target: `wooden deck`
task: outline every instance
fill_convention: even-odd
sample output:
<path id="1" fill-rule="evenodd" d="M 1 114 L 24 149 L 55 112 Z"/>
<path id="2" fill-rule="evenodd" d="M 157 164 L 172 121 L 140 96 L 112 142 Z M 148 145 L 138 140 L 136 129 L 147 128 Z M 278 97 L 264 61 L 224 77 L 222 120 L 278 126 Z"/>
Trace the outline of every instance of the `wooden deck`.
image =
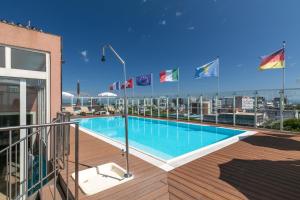
<path id="1" fill-rule="evenodd" d="M 124 184 L 89 197 L 86 196 L 80 192 L 80 199 L 102 199 L 147 200 L 158 199 L 163 200 L 167 199 L 176 200 L 180 199 L 185 200 L 204 199 L 221 200 L 219 199 L 238 200 L 242 199 L 261 200 L 296 200 L 300 199 L 300 136 L 267 132 L 259 132 L 259 133 L 204 157 L 200 158 L 169 172 L 168 173 L 134 156 L 130 156 L 131 169 L 135 176 L 134 180 Z M 110 145 L 80 131 L 80 169 L 82 169 L 108 162 L 115 162 L 125 168 L 125 161 L 121 154 L 120 150 Z M 74 170 L 74 159 L 71 155 L 70 160 L 70 175 Z M 69 177 L 70 190 L 74 195 L 74 181 Z M 65 181 L 66 172 L 62 172 L 62 180 Z M 73 150 L 73 142 L 71 146 Z"/>
<path id="2" fill-rule="evenodd" d="M 274 134 L 270 132 L 260 133 L 256 135 L 252 136 L 204 157 L 191 162 L 172 171 L 168 175 L 168 182 L 170 199 L 212 199 L 216 200 L 220 199 L 237 200 L 243 199 L 268 200 L 295 200 L 300 199 L 300 136 L 289 135 L 285 134 Z"/>
<path id="3" fill-rule="evenodd" d="M 136 157 L 130 155 L 130 170 L 134 175 L 134 179 L 130 181 L 92 196 L 86 196 L 79 190 L 79 199 L 94 199 L 113 200 L 117 199 L 132 200 L 151 200 L 149 199 L 165 200 L 169 199 L 167 183 L 167 173 L 160 169 Z M 121 154 L 121 150 L 110 145 L 83 132 L 80 132 L 79 155 L 80 170 L 93 166 L 97 166 L 109 162 L 114 162 L 122 167 L 126 169 L 125 159 Z M 75 183 L 71 176 L 74 171 L 74 134 L 71 134 L 71 154 L 69 164 L 69 188 L 74 195 L 74 189 Z M 66 183 L 66 173 L 64 170 L 61 174 L 62 182 Z"/>

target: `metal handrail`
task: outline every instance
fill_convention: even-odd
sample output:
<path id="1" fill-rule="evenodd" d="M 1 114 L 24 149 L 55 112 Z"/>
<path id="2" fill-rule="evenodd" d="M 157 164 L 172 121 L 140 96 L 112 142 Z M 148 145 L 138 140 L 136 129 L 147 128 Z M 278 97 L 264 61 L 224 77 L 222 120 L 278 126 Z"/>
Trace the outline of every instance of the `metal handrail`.
<path id="1" fill-rule="evenodd" d="M 29 195 L 35 194 L 38 191 L 42 192 L 45 182 L 54 178 L 54 199 L 56 199 L 56 191 L 57 177 L 61 169 L 66 169 L 67 186 L 66 193 L 66 199 L 69 199 L 69 191 L 68 176 L 69 168 L 68 164 L 69 158 L 69 130 L 70 125 L 75 124 L 75 193 L 74 198 L 78 200 L 78 192 L 79 186 L 78 181 L 79 159 L 79 127 L 78 122 L 72 121 L 64 121 L 69 119 L 66 113 L 57 114 L 57 118 L 51 123 L 47 123 L 38 125 L 33 125 L 15 126 L 0 128 L 0 134 L 9 134 L 9 144 L 4 149 L 0 150 L 0 154 L 6 154 L 7 164 L 6 164 L 7 188 L 7 198 L 12 199 L 23 199 Z M 18 138 L 16 142 L 13 142 L 12 137 L 13 134 L 18 134 L 15 130 L 20 130 L 19 135 L 23 129 L 25 131 L 23 137 Z M 13 191 L 13 180 L 16 181 L 16 176 L 19 171 L 20 174 L 24 173 L 23 178 L 19 180 L 20 187 L 14 184 L 15 189 Z M 32 151 L 38 151 L 32 156 L 36 156 L 38 163 L 29 160 Z M 29 170 L 33 171 L 35 165 L 38 170 L 37 175 L 29 174 Z M 25 158 L 23 160 L 16 158 L 19 154 Z M 34 149 L 34 143 L 38 144 L 38 148 Z M 14 161 L 17 164 L 19 159 L 19 166 L 13 165 Z M 47 168 L 49 163 L 52 168 Z M 45 158 L 46 162 L 46 166 L 43 162 Z M 32 139 L 37 137 L 39 140 Z M 29 145 L 30 140 L 33 142 Z M 50 159 L 48 158 L 48 154 L 50 155 Z M 62 161 L 62 165 L 58 164 Z M 29 167 L 31 163 L 31 169 Z"/>
<path id="2" fill-rule="evenodd" d="M 60 125 L 65 125 L 78 124 L 78 122 L 74 121 L 70 121 L 72 122 L 68 122 L 52 123 L 48 123 L 40 125 L 29 125 L 19 126 L 15 126 L 0 128 L 0 132 L 4 131 L 15 130 L 26 129 L 33 128 L 48 127 Z"/>

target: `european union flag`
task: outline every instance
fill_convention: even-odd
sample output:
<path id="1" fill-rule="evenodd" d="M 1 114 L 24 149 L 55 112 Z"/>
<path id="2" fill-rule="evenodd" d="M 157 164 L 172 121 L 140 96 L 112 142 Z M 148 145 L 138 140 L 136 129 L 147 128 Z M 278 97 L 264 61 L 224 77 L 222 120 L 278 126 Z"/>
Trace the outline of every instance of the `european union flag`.
<path id="1" fill-rule="evenodd" d="M 139 86 L 150 86 L 152 83 L 152 74 L 148 74 L 144 75 L 138 76 L 136 78 L 136 85 Z"/>
<path id="2" fill-rule="evenodd" d="M 195 79 L 210 77 L 218 77 L 219 63 L 219 59 L 217 59 L 213 61 L 202 66 L 196 68 L 195 75 Z"/>

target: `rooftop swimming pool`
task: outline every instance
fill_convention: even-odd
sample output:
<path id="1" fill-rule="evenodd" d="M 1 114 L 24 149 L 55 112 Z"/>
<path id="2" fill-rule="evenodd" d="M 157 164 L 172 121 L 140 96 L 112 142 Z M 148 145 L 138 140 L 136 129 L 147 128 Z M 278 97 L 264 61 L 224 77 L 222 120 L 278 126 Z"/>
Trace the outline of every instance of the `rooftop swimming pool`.
<path id="1" fill-rule="evenodd" d="M 244 134 L 246 131 L 242 130 L 223 128 L 213 126 L 201 125 L 197 124 L 155 119 L 136 117 L 129 117 L 129 145 L 134 148 L 147 154 L 164 161 L 168 161 L 197 150 L 205 148 L 230 138 Z M 92 118 L 78 119 L 80 127 L 97 135 L 103 136 L 117 142 L 123 143 L 125 142 L 124 127 L 125 125 L 123 117 L 101 117 L 97 118 Z"/>

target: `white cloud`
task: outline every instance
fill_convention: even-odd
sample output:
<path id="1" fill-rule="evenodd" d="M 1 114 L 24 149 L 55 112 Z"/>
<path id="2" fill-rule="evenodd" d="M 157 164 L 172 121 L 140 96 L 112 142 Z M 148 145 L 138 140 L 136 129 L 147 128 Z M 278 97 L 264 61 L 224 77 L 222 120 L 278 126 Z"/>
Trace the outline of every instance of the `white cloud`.
<path id="1" fill-rule="evenodd" d="M 187 31 L 188 30 L 192 31 L 196 29 L 195 28 L 194 26 L 191 26 L 187 27 Z"/>
<path id="2" fill-rule="evenodd" d="M 87 50 L 83 50 L 85 51 L 81 51 L 81 55 L 84 57 L 87 57 Z"/>
<path id="3" fill-rule="evenodd" d="M 133 28 L 132 27 L 128 27 L 127 31 L 129 32 L 133 32 Z"/>
<path id="4" fill-rule="evenodd" d="M 178 11 L 174 14 L 178 17 L 180 17 L 182 14 L 182 12 Z"/>
<path id="5" fill-rule="evenodd" d="M 237 64 L 236 67 L 239 68 L 243 67 L 243 64 L 239 63 L 241 64 Z"/>
<path id="6" fill-rule="evenodd" d="M 87 50 L 84 50 L 80 52 L 80 53 L 82 57 L 85 62 L 89 62 L 88 54 Z"/>
<path id="7" fill-rule="evenodd" d="M 164 26 L 165 24 L 166 26 L 167 22 L 166 20 L 161 20 L 159 23 L 159 24 Z"/>

